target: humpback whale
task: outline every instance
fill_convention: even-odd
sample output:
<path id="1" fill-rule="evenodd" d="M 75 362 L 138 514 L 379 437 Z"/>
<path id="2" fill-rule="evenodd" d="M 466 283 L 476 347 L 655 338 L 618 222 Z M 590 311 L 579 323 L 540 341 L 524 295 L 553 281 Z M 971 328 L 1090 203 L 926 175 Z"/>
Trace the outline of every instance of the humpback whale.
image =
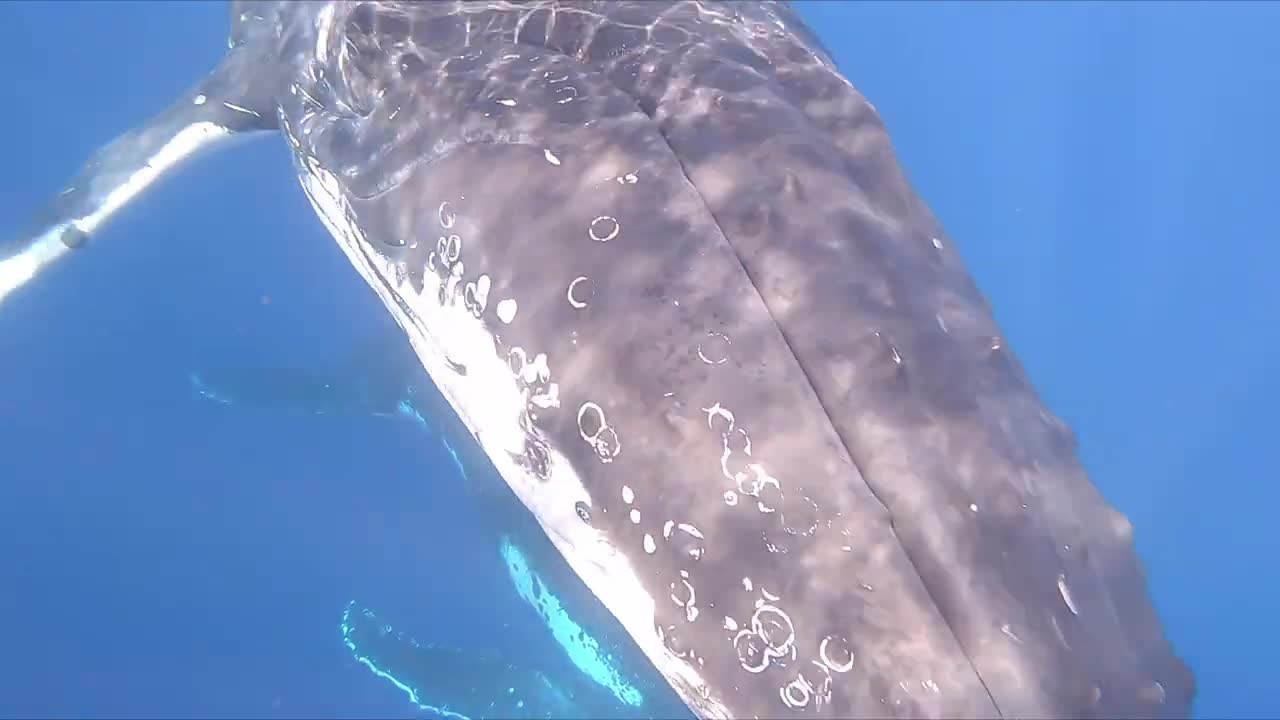
<path id="1" fill-rule="evenodd" d="M 296 174 L 319 219 L 401 328 L 444 401 L 436 410 L 465 426 L 472 474 L 499 480 L 692 712 L 700 717 L 1184 717 L 1194 698 L 1194 675 L 1177 656 L 1152 605 L 1128 520 L 1107 503 L 1080 464 L 1071 431 L 1039 399 L 947 233 L 908 184 L 879 116 L 790 6 L 782 2 L 505 0 L 441 2 L 233 1 L 229 50 L 211 74 L 162 113 L 97 151 L 30 233 L 7 244 L 0 262 L 0 298 L 13 293 L 85 243 L 122 206 L 193 154 L 237 135 L 275 130 L 292 150 Z"/>
<path id="2" fill-rule="evenodd" d="M 192 370 L 188 377 L 191 387 L 198 396 L 217 403 L 298 412 L 315 415 L 335 414 L 340 415 L 386 417 L 404 416 L 427 424 L 415 404 L 428 382 L 416 357 L 401 338 L 384 337 L 381 333 L 360 347 L 337 368 L 230 364 L 210 364 Z"/>

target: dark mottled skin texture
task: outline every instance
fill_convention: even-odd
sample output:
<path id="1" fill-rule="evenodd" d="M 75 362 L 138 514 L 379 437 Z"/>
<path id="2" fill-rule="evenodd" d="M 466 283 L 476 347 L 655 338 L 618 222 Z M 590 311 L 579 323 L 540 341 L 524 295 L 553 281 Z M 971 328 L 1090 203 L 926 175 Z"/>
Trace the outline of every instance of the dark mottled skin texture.
<path id="1" fill-rule="evenodd" d="M 233 3 L 232 51 L 209 85 L 263 119 L 235 130 L 259 129 L 277 118 L 305 178 L 332 177 L 328 199 L 361 234 L 345 246 L 408 333 L 450 359 L 432 374 L 464 415 L 479 409 L 493 357 L 545 356 L 548 370 L 523 376 L 527 403 L 503 420 L 523 433 L 519 472 L 506 473 L 513 487 L 552 481 L 571 469 L 589 496 L 591 532 L 619 549 L 656 606 L 652 626 L 629 626 L 641 647 L 656 632 L 663 643 L 648 656 L 692 709 L 703 716 L 1182 717 L 1190 713 L 1194 678 L 1173 652 L 1152 606 L 1127 520 L 1106 503 L 1080 466 L 1070 431 L 1038 399 L 942 227 L 909 187 L 876 111 L 839 72 L 814 36 L 786 4 L 710 2 L 241 2 Z M 481 351 L 442 331 L 449 312 L 493 340 Z M 542 527 L 561 540 L 574 534 L 560 515 L 543 511 Z M 503 298 L 519 302 L 514 319 L 499 317 Z M 555 386 L 559 404 L 537 404 Z"/>

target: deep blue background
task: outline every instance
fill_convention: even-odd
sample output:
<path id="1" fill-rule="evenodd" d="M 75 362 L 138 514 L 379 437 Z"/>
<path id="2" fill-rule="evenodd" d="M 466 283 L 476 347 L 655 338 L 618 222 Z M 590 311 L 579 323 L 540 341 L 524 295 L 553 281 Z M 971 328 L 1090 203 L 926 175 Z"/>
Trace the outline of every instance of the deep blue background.
<path id="1" fill-rule="evenodd" d="M 350 660 L 337 635 L 337 612 L 355 595 L 414 633 L 462 643 L 518 643 L 538 635 L 477 530 L 445 454 L 412 425 L 371 419 L 297 418 L 220 409 L 189 395 L 185 372 L 217 360 L 310 364 L 340 357 L 378 307 L 319 224 L 292 177 L 283 142 L 270 138 L 203 159 L 138 202 L 83 255 L 6 302 L 0 315 L 0 609 L 6 645 L 0 657 L 0 716 L 406 715 L 404 699 Z M 1272 669 L 1280 631 L 1274 512 L 1277 508 L 1280 340 L 1276 197 L 1280 4 L 892 3 L 861 5 L 810 2 L 803 9 L 852 80 L 880 109 L 911 179 L 956 239 L 1019 354 L 1052 409 L 1074 425 L 1094 481 L 1132 520 L 1169 633 L 1199 674 L 1201 717 L 1280 717 Z M 0 233 L 12 233 L 69 178 L 93 148 L 162 107 L 214 65 L 223 47 L 228 12 L 224 3 L 0 3 L 0 68 L 5 68 Z"/>

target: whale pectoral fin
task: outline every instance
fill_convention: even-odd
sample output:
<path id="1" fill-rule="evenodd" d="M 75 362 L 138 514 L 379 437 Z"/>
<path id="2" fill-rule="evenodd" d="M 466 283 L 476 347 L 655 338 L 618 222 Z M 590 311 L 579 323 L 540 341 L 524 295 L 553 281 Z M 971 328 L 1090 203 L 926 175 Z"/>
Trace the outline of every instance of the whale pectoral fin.
<path id="1" fill-rule="evenodd" d="M 207 77 L 150 120 L 127 131 L 96 150 L 66 188 L 56 195 L 31 221 L 28 231 L 0 244 L 0 301 L 72 250 L 83 246 L 96 231 L 165 175 L 188 160 L 234 136 L 277 127 L 271 72 L 264 72 L 260 50 L 242 47 L 232 49 Z"/>
<path id="2" fill-rule="evenodd" d="M 589 707 L 582 707 L 570 692 L 558 686 L 540 672 L 512 664 L 496 653 L 420 642 L 393 628 L 372 611 L 353 602 L 344 610 L 341 628 L 344 642 L 357 661 L 404 692 L 417 708 L 445 718 L 511 718 L 564 718 L 597 716 Z"/>

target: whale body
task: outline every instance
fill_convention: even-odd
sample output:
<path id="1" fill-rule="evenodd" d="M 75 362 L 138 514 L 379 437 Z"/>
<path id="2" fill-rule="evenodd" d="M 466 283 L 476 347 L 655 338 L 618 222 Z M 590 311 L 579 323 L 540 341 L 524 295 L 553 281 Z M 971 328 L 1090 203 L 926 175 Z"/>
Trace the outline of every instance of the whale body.
<path id="1" fill-rule="evenodd" d="M 322 223 L 398 324 L 443 400 L 433 411 L 461 423 L 471 481 L 505 486 L 684 703 L 699 717 L 1184 717 L 1191 711 L 1194 677 L 1173 651 L 1150 599 L 1128 521 L 1105 501 L 1080 464 L 1071 432 L 1037 397 L 945 230 L 909 186 L 879 116 L 788 4 L 711 1 L 262 2 L 233 2 L 229 52 L 211 74 L 169 108 L 101 149 L 49 208 L 35 231 L 8 244 L 0 260 L 0 299 L 32 280 L 87 241 L 120 208 L 188 157 L 238 135 L 275 131 L 289 144 L 298 178 Z"/>

